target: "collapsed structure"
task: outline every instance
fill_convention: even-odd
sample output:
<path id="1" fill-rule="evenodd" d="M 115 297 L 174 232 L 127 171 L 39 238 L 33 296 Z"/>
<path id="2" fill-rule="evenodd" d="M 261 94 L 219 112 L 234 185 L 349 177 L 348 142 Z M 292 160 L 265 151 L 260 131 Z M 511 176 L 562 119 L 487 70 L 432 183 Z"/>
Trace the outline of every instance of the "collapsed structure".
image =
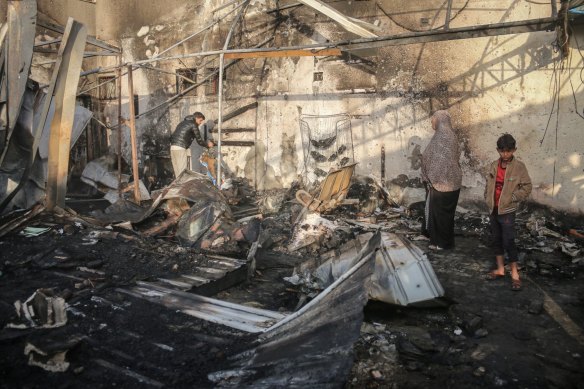
<path id="1" fill-rule="evenodd" d="M 423 249 L 416 245 L 415 204 L 425 199 L 420 179 L 420 156 L 430 136 L 428 116 L 437 109 L 450 109 L 462 147 L 463 184 L 462 205 L 474 208 L 483 195 L 482 167 L 491 159 L 495 138 L 502 132 L 513 132 L 519 143 L 519 156 L 532 167 L 536 203 L 579 214 L 584 210 L 581 188 L 582 139 L 578 134 L 582 88 L 578 42 L 579 0 L 544 3 L 449 1 L 406 5 L 390 1 L 232 1 L 171 2 L 95 0 L 56 2 L 22 0 L 1 4 L 0 127 L 0 237 L 42 236 L 48 232 L 74 236 L 87 246 L 108 242 L 150 252 L 144 265 L 133 263 L 124 269 L 114 247 L 99 259 L 83 259 L 90 251 L 55 248 L 6 261 L 6 272 L 15 275 L 29 267 L 39 268 L 49 284 L 28 290 L 40 281 L 29 275 L 27 293 L 10 293 L 17 310 L 7 309 L 0 340 L 23 342 L 28 365 L 63 374 L 69 370 L 68 351 L 96 362 L 74 382 L 78 386 L 92 384 L 97 371 L 112 371 L 125 377 L 113 383 L 139 382 L 151 386 L 178 385 L 279 387 L 286 386 L 342 387 L 348 378 L 367 299 L 402 306 L 442 306 L 445 291 Z M 98 347 L 104 329 L 135 315 L 144 302 L 194 317 L 202 348 L 224 347 L 188 377 L 173 375 L 170 366 L 153 361 L 137 362 L 120 349 L 124 341 L 112 343 L 106 352 Z M 195 111 L 203 111 L 218 144 L 199 166 L 199 150 L 192 148 L 190 169 L 173 178 L 170 160 L 170 134 L 178 122 Z M 283 295 L 294 294 L 293 304 L 246 306 L 244 284 L 257 298 L 262 272 L 260 263 L 271 268 L 285 267 L 288 274 L 271 287 Z M 556 232 L 559 250 L 579 263 L 580 248 L 577 234 L 568 240 Z M 87 317 L 110 317 L 117 310 L 132 312 L 94 328 Z M 61 328 L 45 337 L 17 331 Z M 463 325 L 470 335 L 482 338 L 480 325 Z M 158 349 L 174 353 L 174 347 L 148 339 Z M 190 319 L 163 319 L 172 329 Z M 543 85 L 553 84 L 551 93 L 541 93 Z M 111 313 L 90 313 L 97 305 Z M 17 383 L 22 376 L 11 371 L 9 378 Z M 133 368 L 115 368 L 121 359 Z M 128 337 L 147 339 L 130 331 Z"/>

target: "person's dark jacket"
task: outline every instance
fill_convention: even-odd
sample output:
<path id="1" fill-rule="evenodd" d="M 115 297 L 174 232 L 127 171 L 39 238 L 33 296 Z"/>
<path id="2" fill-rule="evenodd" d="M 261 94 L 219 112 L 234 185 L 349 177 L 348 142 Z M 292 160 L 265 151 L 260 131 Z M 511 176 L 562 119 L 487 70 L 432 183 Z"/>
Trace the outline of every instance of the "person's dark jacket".
<path id="1" fill-rule="evenodd" d="M 201 146 L 207 148 L 207 143 L 202 136 L 199 128 L 195 122 L 193 115 L 188 115 L 179 123 L 174 131 L 171 136 L 171 145 L 173 145 L 185 148 L 189 148 L 194 139 Z"/>

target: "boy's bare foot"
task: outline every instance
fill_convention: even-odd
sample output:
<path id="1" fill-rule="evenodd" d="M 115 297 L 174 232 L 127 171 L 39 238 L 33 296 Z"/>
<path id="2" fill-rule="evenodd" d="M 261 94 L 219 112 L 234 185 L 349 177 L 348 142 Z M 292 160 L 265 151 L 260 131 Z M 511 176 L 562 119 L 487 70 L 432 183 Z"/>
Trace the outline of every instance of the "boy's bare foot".
<path id="1" fill-rule="evenodd" d="M 494 270 L 486 274 L 485 278 L 490 281 L 503 278 L 505 276 L 504 271 Z"/>
<path id="2" fill-rule="evenodd" d="M 513 278 L 512 279 L 511 290 L 514 291 L 520 291 L 522 288 L 522 284 L 520 279 L 518 277 L 517 279 Z"/>

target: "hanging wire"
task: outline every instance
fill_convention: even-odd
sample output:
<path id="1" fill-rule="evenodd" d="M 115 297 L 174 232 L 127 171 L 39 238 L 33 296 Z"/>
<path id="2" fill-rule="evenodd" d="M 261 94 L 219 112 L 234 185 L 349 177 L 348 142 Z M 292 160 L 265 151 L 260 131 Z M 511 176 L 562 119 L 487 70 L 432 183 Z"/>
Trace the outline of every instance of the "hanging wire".
<path id="1" fill-rule="evenodd" d="M 551 120 L 559 93 L 559 87 L 557 66 L 557 61 L 554 61 L 554 66 L 552 76 L 552 80 L 554 83 L 553 87 L 554 93 L 552 99 L 552 106 L 549 114 L 548 119 L 544 133 L 540 141 L 540 146 L 542 146 L 546 136 Z M 557 52 L 557 47 L 558 46 L 554 45 L 554 51 Z"/>
<path id="2" fill-rule="evenodd" d="M 571 76 L 569 76 L 569 82 L 571 87 L 575 110 L 578 116 L 584 119 L 584 112 L 580 113 L 576 96 L 575 90 Z M 584 64 L 584 56 L 581 51 L 578 40 L 575 34 L 570 35 L 573 37 L 576 44 L 577 50 L 581 57 Z M 572 54 L 574 50 L 570 50 L 568 69 L 572 69 L 572 62 L 573 54 Z M 582 74 L 584 70 L 584 67 L 580 67 L 579 75 L 581 83 L 581 87 L 583 83 L 584 85 L 584 81 L 582 77 Z"/>
<path id="3" fill-rule="evenodd" d="M 399 27 L 411 32 L 421 32 L 439 30 L 443 29 L 445 27 L 445 23 L 439 26 L 434 27 L 429 29 L 415 29 L 404 25 L 395 20 L 391 15 L 384 10 L 378 2 L 376 2 L 376 6 L 383 12 L 386 17 Z M 467 0 L 463 6 L 449 19 L 449 22 L 455 19 L 467 6 L 470 0 Z M 442 7 L 441 7 L 436 15 L 441 11 Z"/>
<path id="4" fill-rule="evenodd" d="M 565 70 L 564 65 L 565 63 L 560 55 L 557 61 L 554 62 L 554 68 L 552 76 L 554 84 L 553 86 L 554 90 L 552 101 L 552 107 L 548 119 L 544 133 L 540 142 L 540 147 L 543 144 L 554 112 L 554 108 L 556 108 L 555 135 L 555 151 L 552 175 L 552 197 L 555 191 L 556 172 L 557 162 L 558 138 L 559 125 L 560 107 L 561 73 Z M 561 47 L 557 38 L 554 44 L 554 52 L 561 52 Z"/>

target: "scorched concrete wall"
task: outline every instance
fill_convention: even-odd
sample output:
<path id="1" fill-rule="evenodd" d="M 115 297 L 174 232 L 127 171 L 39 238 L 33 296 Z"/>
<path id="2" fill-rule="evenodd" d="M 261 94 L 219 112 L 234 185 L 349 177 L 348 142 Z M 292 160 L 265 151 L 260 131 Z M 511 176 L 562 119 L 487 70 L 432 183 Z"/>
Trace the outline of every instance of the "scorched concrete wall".
<path id="1" fill-rule="evenodd" d="M 227 134 L 223 139 L 255 141 L 254 147 L 223 147 L 223 152 L 230 171 L 250 179 L 261 189 L 289 186 L 304 170 L 304 154 L 300 121 L 303 115 L 349 115 L 358 174 L 381 175 L 381 148 L 385 149 L 387 181 L 403 173 L 414 183 L 420 176 L 420 155 L 432 136 L 429 116 L 437 109 L 449 108 L 461 143 L 461 161 L 464 171 L 462 200 L 481 200 L 485 182 L 482 173 L 485 166 L 497 157 L 495 141 L 503 133 L 510 132 L 518 141 L 517 156 L 527 164 L 534 183 L 534 201 L 579 213 L 584 210 L 584 138 L 582 134 L 583 83 L 580 75 L 584 64 L 578 42 L 584 43 L 582 29 L 574 26 L 569 57 L 562 58 L 557 46 L 557 34 L 552 31 L 388 47 L 335 57 L 244 58 L 226 70 L 223 113 L 229 112 L 248 103 L 257 102 L 259 107 L 225 123 L 225 129 L 252 128 L 256 131 Z M 219 10 L 222 1 L 130 1 L 96 0 L 96 36 L 123 46 L 123 62 L 148 59 L 196 31 L 205 30 L 164 55 L 178 55 L 221 49 L 236 12 L 233 5 Z M 235 29 L 230 47 L 289 46 L 337 41 L 357 38 L 330 19 L 307 6 L 298 6 L 275 12 L 276 1 L 253 1 Z M 338 1 L 328 3 L 347 15 L 378 25 L 377 35 L 412 33 L 442 28 L 446 14 L 445 1 L 400 2 L 386 1 Z M 217 95 L 203 85 L 186 96 L 139 119 L 138 128 L 142 146 L 141 162 L 167 152 L 169 134 L 186 114 L 201 110 L 209 118 L 217 118 Z M 216 57 L 192 57 L 154 63 L 134 73 L 135 93 L 139 95 L 140 112 L 155 107 L 176 94 L 176 68 L 195 68 L 198 81 L 219 64 Z M 548 17 L 552 13 L 550 4 L 521 1 L 493 1 L 453 0 L 450 28 Z M 116 104 L 107 103 L 101 113 L 105 122 L 116 123 Z M 104 65 L 112 65 L 112 58 L 103 60 Z M 123 96 L 127 96 L 125 81 Z"/>

